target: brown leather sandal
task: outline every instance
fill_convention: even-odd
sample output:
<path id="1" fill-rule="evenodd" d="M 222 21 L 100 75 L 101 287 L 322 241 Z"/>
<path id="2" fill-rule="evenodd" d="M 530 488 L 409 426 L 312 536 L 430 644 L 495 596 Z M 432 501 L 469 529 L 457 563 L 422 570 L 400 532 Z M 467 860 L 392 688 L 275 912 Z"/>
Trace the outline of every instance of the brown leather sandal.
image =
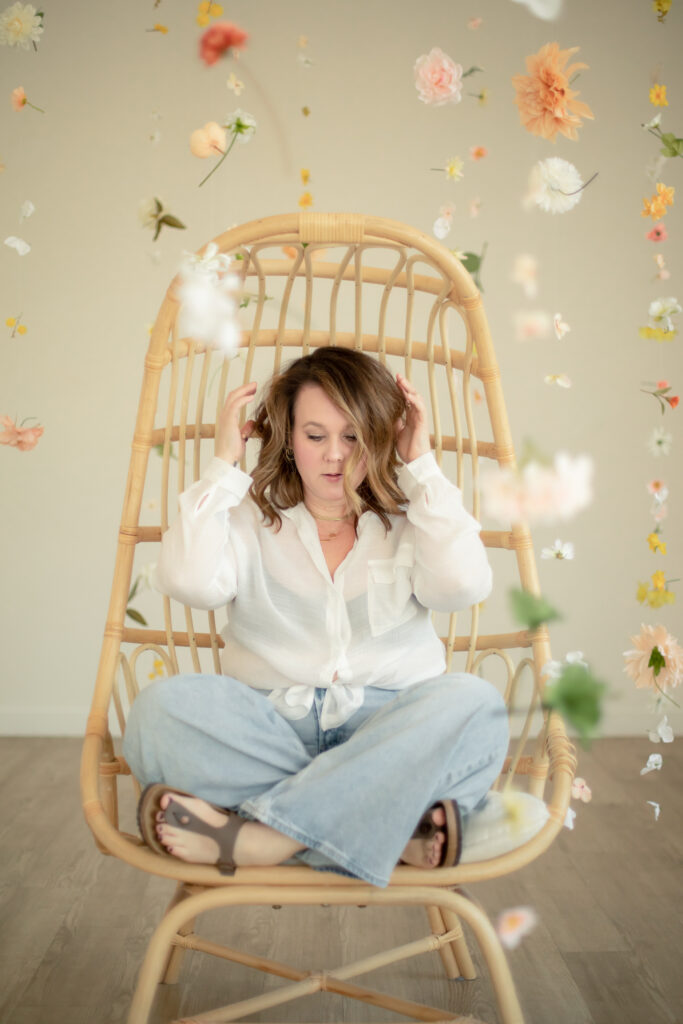
<path id="1" fill-rule="evenodd" d="M 138 806 L 137 817 L 139 829 L 145 843 L 157 853 L 168 856 L 173 856 L 160 841 L 156 833 L 157 815 L 161 811 L 166 822 L 176 828 L 210 837 L 216 841 L 219 847 L 219 855 L 215 863 L 221 874 L 233 874 L 236 866 L 233 859 L 233 853 L 237 834 L 246 821 L 235 813 L 213 804 L 208 805 L 223 813 L 228 813 L 228 820 L 224 825 L 216 827 L 205 822 L 177 801 L 173 800 L 173 795 L 193 797 L 191 794 L 157 782 L 147 786 L 142 793 Z M 169 794 L 171 799 L 167 807 L 162 810 L 160 802 L 164 794 Z"/>
<path id="2" fill-rule="evenodd" d="M 446 841 L 438 867 L 451 867 L 458 864 L 462 850 L 462 837 L 461 818 L 458 803 L 454 800 L 443 800 L 436 803 L 422 815 L 411 838 L 429 839 L 438 831 L 446 832 Z M 435 824 L 431 812 L 440 807 L 444 809 L 446 820 L 445 824 L 440 826 Z"/>

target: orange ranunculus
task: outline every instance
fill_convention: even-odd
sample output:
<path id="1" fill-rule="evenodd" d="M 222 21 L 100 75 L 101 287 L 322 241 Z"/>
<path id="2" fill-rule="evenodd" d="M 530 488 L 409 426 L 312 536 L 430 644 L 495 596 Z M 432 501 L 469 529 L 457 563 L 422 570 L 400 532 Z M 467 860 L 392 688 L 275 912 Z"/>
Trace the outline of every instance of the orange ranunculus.
<path id="1" fill-rule="evenodd" d="M 517 75 L 511 78 L 516 91 L 515 101 L 519 108 L 521 122 L 531 133 L 553 141 L 559 133 L 575 141 L 578 137 L 577 130 L 582 124 L 581 117 L 594 118 L 591 109 L 583 102 L 576 99 L 578 92 L 569 89 L 569 80 L 576 71 L 588 66 L 582 63 L 574 63 L 566 67 L 568 59 L 579 50 L 577 46 L 563 51 L 556 42 L 544 45 L 537 54 L 526 57 L 527 75 Z"/>
<path id="2" fill-rule="evenodd" d="M 0 443 L 14 447 L 21 451 L 25 451 L 33 449 L 37 444 L 44 431 L 44 427 L 40 426 L 28 428 L 17 427 L 13 420 L 8 416 L 0 416 L 0 424 L 6 428 L 0 432 Z"/>

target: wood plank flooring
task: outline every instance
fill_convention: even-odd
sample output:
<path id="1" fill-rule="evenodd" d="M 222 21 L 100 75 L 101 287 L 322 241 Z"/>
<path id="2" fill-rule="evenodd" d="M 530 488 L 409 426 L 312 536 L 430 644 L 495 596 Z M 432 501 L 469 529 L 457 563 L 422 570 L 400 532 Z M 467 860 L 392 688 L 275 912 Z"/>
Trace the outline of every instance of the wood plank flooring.
<path id="1" fill-rule="evenodd" d="M 579 772 L 594 790 L 591 804 L 574 803 L 577 815 L 574 831 L 564 830 L 549 853 L 519 873 L 473 889 L 491 916 L 510 906 L 531 905 L 539 914 L 539 925 L 508 957 L 528 1024 L 681 1024 L 683 1020 L 683 870 L 683 739 L 659 748 L 641 739 L 606 739 L 579 753 Z M 170 898 L 172 885 L 98 853 L 82 818 L 78 791 L 79 741 L 68 739 L 0 738 L 0 776 L 3 792 L 0 828 L 0 979 L 0 1021 L 4 1024 L 123 1024 L 147 943 Z M 242 908 L 205 918 L 201 934 L 301 967 L 327 967 L 372 953 L 386 943 L 408 942 L 426 932 L 424 914 L 419 909 L 321 908 Z M 490 982 L 485 975 L 472 982 L 446 980 L 437 954 L 429 954 L 358 980 L 410 1000 L 428 1003 L 490 1022 L 498 1021 Z M 161 986 L 154 1013 L 154 1024 L 258 993 L 282 982 L 199 954 L 187 954 L 178 986 Z M 253 1019 L 272 1021 L 388 1021 L 392 1015 L 325 992 Z M 663 753 L 664 769 L 641 776 L 640 771 L 652 751 Z M 648 799 L 662 806 L 658 822 Z M 473 957 L 481 969 L 481 958 L 472 942 Z"/>

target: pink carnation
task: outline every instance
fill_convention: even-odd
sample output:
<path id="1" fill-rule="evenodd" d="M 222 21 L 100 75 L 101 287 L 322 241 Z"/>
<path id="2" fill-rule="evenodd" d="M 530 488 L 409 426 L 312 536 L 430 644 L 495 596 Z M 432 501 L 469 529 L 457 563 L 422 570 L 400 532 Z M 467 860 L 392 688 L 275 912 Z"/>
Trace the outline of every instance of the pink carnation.
<path id="1" fill-rule="evenodd" d="M 436 106 L 443 105 L 449 102 L 458 103 L 462 97 L 462 79 L 463 69 L 461 65 L 456 63 L 440 49 L 435 47 L 431 50 L 429 54 L 420 56 L 414 66 L 415 83 L 419 93 L 419 98 L 425 103 Z"/>
<path id="2" fill-rule="evenodd" d="M 8 445 L 16 448 L 21 451 L 27 451 L 33 449 L 37 444 L 44 431 L 44 427 L 40 426 L 28 428 L 17 427 L 13 420 L 8 416 L 0 416 L 0 424 L 6 428 L 0 432 L 0 444 Z"/>
<path id="3" fill-rule="evenodd" d="M 624 652 L 625 664 L 624 670 L 635 683 L 638 688 L 649 688 L 665 690 L 669 687 L 674 687 L 683 682 L 683 650 L 678 644 L 676 638 L 669 634 L 663 625 L 651 626 L 642 624 L 640 634 L 630 637 L 635 649 Z M 648 666 L 654 647 L 657 647 L 665 661 L 656 677 L 653 668 Z"/>
<path id="4" fill-rule="evenodd" d="M 243 49 L 246 45 L 248 34 L 236 25 L 229 22 L 216 22 L 203 33 L 200 39 L 199 54 L 204 63 L 209 66 L 215 64 L 228 49 Z"/>

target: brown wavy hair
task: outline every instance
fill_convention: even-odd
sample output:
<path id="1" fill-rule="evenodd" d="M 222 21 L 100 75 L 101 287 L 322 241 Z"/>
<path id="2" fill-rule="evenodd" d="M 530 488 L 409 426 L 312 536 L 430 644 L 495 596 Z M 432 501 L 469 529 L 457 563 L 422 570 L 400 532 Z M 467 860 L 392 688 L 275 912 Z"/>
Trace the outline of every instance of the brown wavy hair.
<path id="1" fill-rule="evenodd" d="M 252 436 L 260 438 L 262 443 L 249 494 L 263 512 L 267 525 L 282 525 L 279 510 L 292 507 L 304 500 L 303 485 L 294 461 L 285 454 L 290 449 L 296 397 L 303 385 L 317 385 L 346 416 L 356 433 L 358 441 L 344 471 L 344 491 L 349 506 L 358 516 L 368 509 L 375 512 L 387 530 L 391 528 L 389 515 L 403 515 L 407 498 L 396 482 L 399 460 L 396 450 L 395 424 L 406 412 L 405 398 L 391 374 L 379 361 L 359 351 L 335 346 L 326 346 L 296 360 L 271 379 L 256 411 Z M 367 461 L 366 476 L 356 491 L 350 485 L 351 476 L 364 455 Z"/>

